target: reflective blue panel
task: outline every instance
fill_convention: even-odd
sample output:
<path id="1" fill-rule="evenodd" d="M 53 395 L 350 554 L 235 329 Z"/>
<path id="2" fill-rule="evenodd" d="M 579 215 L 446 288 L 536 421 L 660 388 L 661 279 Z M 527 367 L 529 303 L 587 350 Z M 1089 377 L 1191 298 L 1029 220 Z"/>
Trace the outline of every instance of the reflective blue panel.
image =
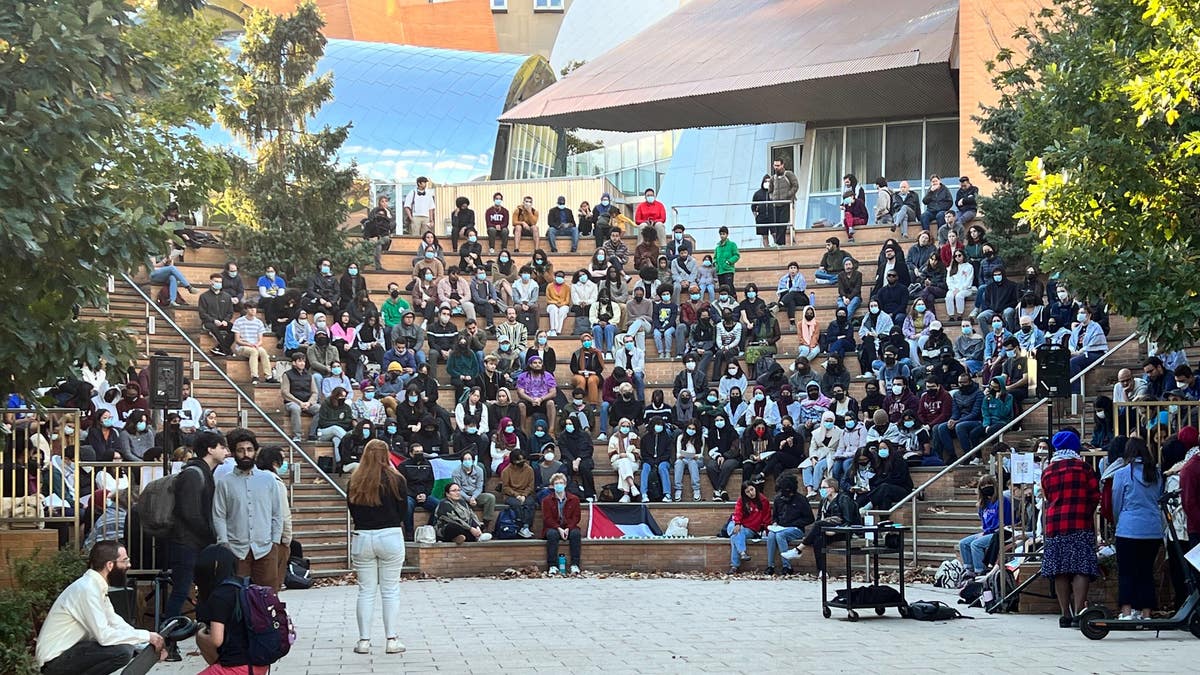
<path id="1" fill-rule="evenodd" d="M 412 182 L 419 175 L 429 176 L 435 183 L 463 182 L 490 176 L 500 115 L 513 80 L 528 56 L 459 51 L 357 41 L 330 39 L 317 73 L 334 73 L 334 98 L 322 108 L 311 128 L 354 123 L 340 156 L 344 162 L 355 161 L 363 178 L 389 182 Z M 199 133 L 206 142 L 230 146 L 246 154 L 225 129 L 216 125 Z"/>

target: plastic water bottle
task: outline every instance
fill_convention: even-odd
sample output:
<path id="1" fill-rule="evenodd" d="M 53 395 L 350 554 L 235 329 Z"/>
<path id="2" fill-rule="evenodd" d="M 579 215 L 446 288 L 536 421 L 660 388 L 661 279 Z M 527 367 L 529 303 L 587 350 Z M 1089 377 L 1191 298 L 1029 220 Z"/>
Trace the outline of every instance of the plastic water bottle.
<path id="1" fill-rule="evenodd" d="M 559 554 L 557 564 L 560 575 L 565 575 L 567 571 L 567 557 L 563 554 Z"/>

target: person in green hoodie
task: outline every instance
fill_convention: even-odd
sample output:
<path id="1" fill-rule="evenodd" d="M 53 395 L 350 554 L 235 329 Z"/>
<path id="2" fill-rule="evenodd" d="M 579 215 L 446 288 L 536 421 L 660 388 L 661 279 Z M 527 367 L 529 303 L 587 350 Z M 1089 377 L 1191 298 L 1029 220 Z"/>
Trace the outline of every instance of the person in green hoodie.
<path id="1" fill-rule="evenodd" d="M 740 258 L 738 247 L 729 237 L 728 227 L 722 226 L 718 231 L 720 240 L 714 250 L 714 263 L 718 281 L 718 287 L 734 287 L 734 277 L 735 267 Z"/>
<path id="2" fill-rule="evenodd" d="M 393 327 L 401 323 L 404 312 L 408 311 L 411 307 L 407 300 L 402 297 L 400 286 L 396 283 L 391 281 L 388 285 L 388 298 L 382 303 L 381 312 L 386 334 L 390 337 Z"/>

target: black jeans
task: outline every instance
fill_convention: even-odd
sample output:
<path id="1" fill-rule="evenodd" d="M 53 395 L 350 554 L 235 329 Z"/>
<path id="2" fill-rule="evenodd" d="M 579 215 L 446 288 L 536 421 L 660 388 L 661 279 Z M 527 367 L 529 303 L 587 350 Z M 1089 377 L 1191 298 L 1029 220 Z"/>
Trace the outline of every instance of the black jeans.
<path id="1" fill-rule="evenodd" d="M 1154 566 L 1158 551 L 1161 544 L 1161 539 L 1134 539 L 1117 536 L 1115 542 L 1118 571 L 1118 604 L 1129 605 L 1136 610 L 1157 608 L 1154 573 Z"/>
<path id="2" fill-rule="evenodd" d="M 802 291 L 790 291 L 784 293 L 780 298 L 780 303 L 785 309 L 789 320 L 795 319 L 795 314 L 797 307 L 806 307 L 809 303 L 809 299 L 806 293 Z"/>
<path id="3" fill-rule="evenodd" d="M 706 472 L 710 483 L 715 491 L 725 491 L 728 482 L 734 471 L 742 466 L 736 459 L 727 459 L 718 466 L 717 460 L 710 458 L 705 461 Z"/>
<path id="4" fill-rule="evenodd" d="M 556 567 L 558 563 L 558 552 L 559 544 L 562 540 L 560 533 L 557 529 L 552 529 L 546 532 L 546 544 L 547 566 Z M 580 566 L 581 552 L 581 530 L 577 528 L 569 529 L 567 539 L 569 547 L 570 564 Z"/>
<path id="5" fill-rule="evenodd" d="M 190 594 L 193 586 L 195 561 L 199 551 L 187 545 L 177 542 L 167 542 L 167 557 L 171 571 L 171 591 L 164 608 L 163 618 L 172 618 L 181 614 L 183 605 Z"/>
<path id="6" fill-rule="evenodd" d="M 717 274 L 718 294 L 721 288 L 728 287 L 732 292 L 734 289 L 734 272 Z M 714 322 L 718 319 L 714 318 Z"/>
<path id="7" fill-rule="evenodd" d="M 127 665 L 134 655 L 134 647 L 130 645 L 101 646 L 97 641 L 86 640 L 78 643 L 44 665 L 41 672 L 45 675 L 109 675 Z"/>
<path id="8" fill-rule="evenodd" d="M 813 548 L 816 565 L 819 572 L 827 571 L 826 556 L 826 549 L 829 544 L 843 540 L 844 535 L 825 536 L 824 531 L 825 527 L 835 527 L 843 524 L 840 520 L 822 519 L 815 522 L 808 528 L 802 542 L 805 546 Z"/>
<path id="9" fill-rule="evenodd" d="M 467 542 L 473 542 L 478 540 L 469 529 L 453 523 L 447 523 L 443 528 L 442 537 L 438 540 L 446 542 L 451 542 L 458 536 L 464 536 Z"/>

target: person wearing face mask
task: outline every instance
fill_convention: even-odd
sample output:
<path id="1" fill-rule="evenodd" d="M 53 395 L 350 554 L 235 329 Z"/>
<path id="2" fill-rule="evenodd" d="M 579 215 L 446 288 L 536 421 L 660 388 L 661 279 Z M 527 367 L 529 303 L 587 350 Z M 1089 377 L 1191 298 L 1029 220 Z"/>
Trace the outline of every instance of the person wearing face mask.
<path id="1" fill-rule="evenodd" d="M 831 401 L 828 408 L 837 414 L 839 418 L 849 415 L 857 416 L 860 409 L 860 402 L 854 397 L 850 396 L 847 392 L 849 387 L 840 383 L 833 383 L 830 389 L 830 395 Z M 823 385 L 820 391 L 825 391 Z"/>
<path id="2" fill-rule="evenodd" d="M 494 518 L 496 500 L 495 495 L 485 490 L 486 476 L 484 470 L 476 460 L 476 455 L 471 452 L 467 451 L 462 453 L 460 465 L 454 471 L 451 476 L 451 482 L 459 486 L 461 491 L 461 499 L 471 508 L 481 508 L 483 512 L 483 518 L 480 526 L 482 530 L 488 530 Z"/>
<path id="3" fill-rule="evenodd" d="M 558 447 L 544 427 L 541 431 L 543 436 L 538 438 L 536 429 L 533 438 L 534 449 L 533 458 L 539 460 L 533 465 L 535 476 L 535 500 L 540 503 L 543 498 L 552 493 L 552 479 L 554 475 L 562 473 L 565 467 L 558 452 Z M 538 420 L 544 425 L 544 421 Z"/>
<path id="4" fill-rule="evenodd" d="M 570 237 L 571 241 L 570 253 L 577 253 L 580 232 L 573 212 L 566 204 L 565 196 L 558 196 L 556 206 L 547 211 L 547 238 L 552 253 L 558 253 L 557 238 L 561 236 Z"/>
<path id="5" fill-rule="evenodd" d="M 594 447 L 592 437 L 580 417 L 573 415 L 565 418 L 562 432 L 558 438 L 558 445 L 561 452 L 564 472 L 569 478 L 578 482 L 582 489 L 584 498 L 590 502 L 595 500 L 596 494 L 594 474 L 595 462 L 593 457 Z M 582 398 L 577 392 L 576 398 Z"/>
<path id="6" fill-rule="evenodd" d="M 781 477 L 777 483 L 778 492 L 772 508 L 774 525 L 767 530 L 767 566 L 763 572 L 768 575 L 776 575 L 776 569 L 774 565 L 777 553 L 781 565 L 779 573 L 785 577 L 794 573 L 789 559 L 780 554 L 791 549 L 794 543 L 802 539 L 806 528 L 812 525 L 815 519 L 806 494 L 801 494 L 796 476 L 792 474 Z"/>
<path id="7" fill-rule="evenodd" d="M 998 431 L 1013 420 L 1014 414 L 1014 398 L 1007 389 L 1007 380 L 1005 375 L 999 374 L 992 378 L 989 382 L 982 406 L 983 435 L 988 436 Z M 982 453 L 982 461 L 987 461 L 987 451 L 986 446 Z M 978 463 L 978 459 L 972 461 Z"/>
<path id="8" fill-rule="evenodd" d="M 533 354 L 528 357 L 526 370 L 516 379 L 516 390 L 521 403 L 522 415 L 527 421 L 532 420 L 535 415 L 545 417 L 548 421 L 550 429 L 556 426 L 557 410 L 554 400 L 557 393 L 557 384 L 554 376 L 545 370 L 542 358 L 537 354 Z"/>
<path id="9" fill-rule="evenodd" d="M 952 405 L 952 400 L 950 395 L 942 385 L 941 381 L 937 379 L 926 379 L 925 390 L 920 397 L 916 410 L 916 417 L 920 424 L 931 429 L 947 421 L 950 417 Z"/>
<path id="10" fill-rule="evenodd" d="M 888 270 L 881 273 L 885 281 L 885 285 L 880 286 L 872 295 L 872 301 L 878 302 L 881 311 L 891 316 L 895 324 L 902 325 L 904 320 L 909 301 L 908 286 L 900 281 L 900 273 L 895 270 Z"/>
<path id="11" fill-rule="evenodd" d="M 846 309 L 840 307 L 835 310 L 835 314 L 833 319 L 826 328 L 823 338 L 825 348 L 831 356 L 839 360 L 844 359 L 845 353 L 856 348 L 854 340 L 854 329 L 850 323 Z"/>
<path id="12" fill-rule="evenodd" d="M 210 285 L 209 290 L 201 294 L 197 304 L 202 327 L 217 343 L 210 351 L 217 356 L 231 356 L 234 337 L 232 330 L 233 306 L 230 297 L 223 292 L 223 274 L 214 273 L 210 275 Z"/>
<path id="13" fill-rule="evenodd" d="M 954 356 L 965 365 L 968 370 L 973 374 L 981 372 L 984 365 L 985 338 L 975 330 L 970 320 L 962 319 L 960 326 L 960 336 L 955 339 L 954 346 Z M 944 382 L 948 386 L 952 386 L 953 382 Z"/>
<path id="14" fill-rule="evenodd" d="M 1019 328 L 1018 332 L 1014 334 L 1021 354 L 1032 356 L 1036 356 L 1037 349 L 1045 343 L 1045 332 L 1036 326 L 1035 318 L 1028 316 L 1021 316 L 1019 320 Z"/>
<path id="15" fill-rule="evenodd" d="M 625 306 L 626 317 L 628 322 L 624 331 L 626 335 L 632 336 L 638 348 L 644 350 L 645 346 L 646 335 L 650 333 L 653 323 L 653 302 L 647 298 L 645 289 L 640 285 L 633 289 L 633 298 L 628 301 Z"/>
<path id="16" fill-rule="evenodd" d="M 592 325 L 590 321 L 590 308 L 597 302 L 599 288 L 585 268 L 576 272 L 570 285 L 570 301 L 571 313 L 575 316 L 574 327 L 574 334 L 581 334 L 590 330 Z"/>
<path id="17" fill-rule="evenodd" d="M 656 230 L 660 240 L 665 237 L 664 224 L 666 220 L 666 212 L 665 205 L 657 199 L 656 193 L 653 188 L 647 188 L 644 192 L 644 200 L 636 207 L 634 221 L 641 227 L 650 227 Z"/>
<path id="18" fill-rule="evenodd" d="M 555 453 L 556 449 L 555 439 L 550 432 L 551 428 L 545 418 L 537 417 L 532 424 L 532 430 L 529 436 L 529 455 L 534 460 L 540 460 L 545 452 Z M 539 489 L 548 488 L 549 472 L 545 475 L 538 478 L 537 485 Z"/>
<path id="19" fill-rule="evenodd" d="M 338 310 L 347 308 L 353 299 L 358 297 L 359 293 L 367 290 L 366 281 L 359 273 L 359 268 L 358 264 L 353 262 L 348 265 L 346 270 L 339 280 L 339 302 L 337 306 Z"/>
<path id="20" fill-rule="evenodd" d="M 908 410 L 903 415 L 894 435 L 894 440 L 891 449 L 899 453 L 905 462 L 912 466 L 939 466 L 943 465 L 940 455 L 934 451 L 930 429 L 919 423 L 916 412 Z"/>
<path id="21" fill-rule="evenodd" d="M 887 414 L 890 422 L 897 425 L 906 411 L 915 411 L 919 406 L 919 400 L 908 386 L 906 379 L 898 377 L 891 380 L 887 394 L 884 399 L 883 409 Z"/>
<path id="22" fill-rule="evenodd" d="M 555 272 L 553 281 L 546 286 L 546 297 L 547 301 L 546 310 L 550 320 L 549 336 L 556 336 L 562 332 L 565 321 L 572 308 L 571 285 L 567 283 L 567 277 L 565 272 L 560 270 Z"/>
<path id="23" fill-rule="evenodd" d="M 696 294 L 695 298 L 690 299 L 694 306 L 698 308 L 702 299 L 698 282 L 700 267 L 700 262 L 690 254 L 692 249 L 685 247 L 680 249 L 678 255 L 672 258 L 670 262 L 670 271 L 673 282 L 673 290 L 681 305 L 689 300 L 689 294 Z M 690 290 L 695 286 L 695 291 Z"/>
<path id="24" fill-rule="evenodd" d="M 642 462 L 640 483 L 641 489 L 641 502 L 651 502 L 651 477 L 654 472 L 658 473 L 659 483 L 657 493 L 662 493 L 662 502 L 672 502 L 670 472 L 674 446 L 674 438 L 664 419 L 656 418 L 648 421 L 648 430 L 639 440 L 639 454 Z"/>
<path id="25" fill-rule="evenodd" d="M 642 270 L 646 268 L 656 268 L 656 262 L 660 249 L 660 240 L 657 231 L 652 227 L 644 227 L 639 230 L 638 243 L 633 252 L 633 270 Z"/>
<path id="26" fill-rule="evenodd" d="M 351 393 L 355 387 L 349 376 L 345 374 L 343 366 L 340 362 L 334 361 L 331 366 L 329 375 L 320 379 L 321 395 L 322 400 L 329 399 L 334 388 L 342 387 L 346 392 Z"/>
<path id="27" fill-rule="evenodd" d="M 407 508 L 405 512 L 405 541 L 412 541 L 415 532 L 414 521 L 415 510 L 419 508 L 426 510 L 429 514 L 427 523 L 432 524 L 437 507 L 441 500 L 432 494 L 435 479 L 432 464 L 426 456 L 423 446 L 418 443 L 412 443 L 409 448 L 410 457 L 397 468 L 407 484 Z"/>
<path id="28" fill-rule="evenodd" d="M 356 419 L 371 421 L 376 426 L 382 425 L 387 417 L 386 407 L 377 395 L 377 389 L 374 383 L 369 379 L 365 379 L 358 385 L 363 396 L 352 403 L 352 409 Z"/>
<path id="29" fill-rule="evenodd" d="M 319 312 L 328 313 L 334 312 L 342 303 L 338 281 L 332 274 L 332 264 L 329 259 L 323 258 L 318 262 L 317 271 L 308 281 L 302 301 L 304 308 L 311 313 Z"/>
<path id="30" fill-rule="evenodd" d="M 753 419 L 763 419 L 772 433 L 778 428 L 781 417 L 778 404 L 767 395 L 764 387 L 756 384 L 746 406 L 743 421 L 744 426 L 750 426 Z"/>
<path id="31" fill-rule="evenodd" d="M 883 350 L 883 358 L 875 362 L 875 379 L 880 389 L 885 391 L 897 377 L 907 381 L 912 378 L 911 370 L 908 359 L 899 358 L 900 350 L 892 344 L 888 344 Z"/>
<path id="32" fill-rule="evenodd" d="M 796 418 L 797 422 L 807 433 L 818 427 L 823 415 L 833 403 L 821 390 L 819 383 L 814 379 L 810 379 L 803 387 L 804 394 L 799 401 L 799 414 Z"/>
<path id="33" fill-rule="evenodd" d="M 620 227 L 613 227 L 609 233 L 609 237 L 604 241 L 602 246 L 599 250 L 604 252 L 605 258 L 611 267 L 615 267 L 619 270 L 623 268 L 630 260 L 630 251 L 626 243 L 622 240 L 623 232 Z"/>
<path id="34" fill-rule="evenodd" d="M 1003 341 L 999 362 L 991 371 L 991 375 L 1002 375 L 1006 382 L 1005 388 L 1007 392 L 1013 398 L 1013 416 L 1019 414 L 1022 409 L 1022 403 L 1028 396 L 1028 386 L 1030 381 L 1027 374 L 1027 367 L 1028 359 L 1021 351 L 1016 336 L 1010 336 Z"/>
<path id="35" fill-rule="evenodd" d="M 558 547 L 560 542 L 567 541 L 569 548 L 569 573 L 574 576 L 580 574 L 582 533 L 580 529 L 581 508 L 578 496 L 567 489 L 567 476 L 560 472 L 551 476 L 549 483 L 550 491 L 541 501 L 543 520 L 542 536 L 546 541 L 546 565 L 551 576 L 559 573 L 559 560 Z"/>
<path id="36" fill-rule="evenodd" d="M 124 428 L 121 432 L 121 443 L 125 450 L 124 455 L 131 461 L 141 461 L 148 450 L 155 446 L 155 432 L 149 423 L 149 416 L 146 411 L 138 409 L 131 412 L 125 422 Z"/>
<path id="37" fill-rule="evenodd" d="M 352 430 L 354 419 L 352 408 L 346 402 L 348 389 L 341 386 L 335 386 L 331 391 L 324 404 L 320 406 L 317 419 L 317 441 L 332 441 L 335 460 L 336 465 L 340 452 L 340 444 L 343 438 Z"/>
<path id="38" fill-rule="evenodd" d="M 983 391 L 971 378 L 969 374 L 964 373 L 959 376 L 958 387 L 952 394 L 952 408 L 950 417 L 945 423 L 937 425 L 934 429 L 935 446 L 941 453 L 946 463 L 951 463 L 959 456 L 955 452 L 953 442 L 954 438 L 958 439 L 964 453 L 974 447 L 974 439 L 982 424 Z"/>
<path id="39" fill-rule="evenodd" d="M 572 377 L 573 388 L 585 391 L 587 404 L 598 405 L 601 399 L 601 386 L 603 382 L 602 375 L 604 367 L 602 353 L 595 347 L 592 335 L 585 332 L 581 337 L 580 348 L 572 353 L 569 366 Z"/>
<path id="40" fill-rule="evenodd" d="M 459 244 L 459 237 L 468 238 L 476 233 L 476 225 L 475 212 L 470 207 L 470 200 L 464 196 L 458 196 L 455 201 L 455 210 L 451 215 L 451 248 L 461 251 Z M 477 247 L 476 252 L 481 252 L 481 246 L 476 242 L 471 242 Z"/>
<path id="41" fill-rule="evenodd" d="M 1011 500 L 1006 496 L 998 497 L 994 476 L 984 475 L 979 481 L 977 488 L 977 510 L 981 523 L 981 531 L 962 538 L 959 542 L 960 557 L 969 577 L 982 577 L 987 571 L 985 555 L 1002 523 L 1009 524 L 1014 523 Z M 1003 521 L 1001 521 L 1001 503 L 1003 508 Z"/>
<path id="42" fill-rule="evenodd" d="M 974 268 L 967 260 L 965 252 L 955 249 L 951 254 L 952 258 L 946 271 L 946 289 L 945 302 L 947 315 L 950 321 L 963 320 L 967 299 L 977 297 L 977 291 Z M 948 246 L 956 243 L 953 239 Z"/>
<path id="43" fill-rule="evenodd" d="M 1077 310 L 1076 319 L 1077 323 L 1071 330 L 1067 345 L 1071 353 L 1070 364 L 1070 372 L 1072 379 L 1085 368 L 1099 359 L 1108 349 L 1107 339 L 1099 323 L 1092 321 L 1092 309 L 1085 304 L 1081 304 Z M 1072 393 L 1079 393 L 1080 384 L 1077 380 L 1072 386 Z"/>
<path id="44" fill-rule="evenodd" d="M 708 382 L 705 372 L 699 368 L 698 359 L 695 353 L 689 353 L 684 358 L 684 368 L 674 377 L 672 388 L 673 395 L 677 400 L 682 391 L 688 391 L 693 397 L 697 397 L 707 390 Z"/>
<path id="45" fill-rule="evenodd" d="M 739 433 L 733 426 L 724 412 L 718 412 L 712 415 L 711 426 L 705 428 L 705 441 L 707 449 L 707 457 L 705 461 L 705 470 L 713 490 L 713 501 L 724 501 L 728 500 L 727 484 L 734 471 L 741 467 L 740 458 L 741 446 Z"/>
<path id="46" fill-rule="evenodd" d="M 762 239 L 761 248 L 769 248 L 772 243 L 771 237 L 775 228 L 775 212 L 774 205 L 770 203 L 771 177 L 769 173 L 763 176 L 761 187 L 753 195 L 750 209 L 754 215 L 756 227 L 756 232 Z"/>
<path id="47" fill-rule="evenodd" d="M 880 440 L 877 452 L 878 460 L 873 476 L 869 480 L 870 491 L 857 495 L 856 502 L 861 509 L 871 510 L 875 509 L 888 510 L 898 501 L 908 495 L 914 488 L 907 462 L 903 457 L 898 443 L 885 440 Z"/>
<path id="48" fill-rule="evenodd" d="M 859 450 L 866 445 L 868 436 L 868 426 L 859 419 L 858 412 L 845 414 L 842 418 L 841 435 L 836 447 L 828 460 L 830 472 L 835 480 L 840 484 L 848 485 L 847 476 L 854 463 L 854 459 Z M 810 497 L 818 494 L 817 487 L 809 483 L 806 487 Z M 819 479 L 821 475 L 814 476 Z"/>
<path id="49" fill-rule="evenodd" d="M 627 503 L 641 495 L 635 477 L 639 465 L 640 455 L 639 439 L 635 432 L 633 420 L 622 416 L 608 442 L 608 451 L 610 463 L 618 474 L 618 485 L 623 495 L 619 501 Z"/>
<path id="50" fill-rule="evenodd" d="M 276 591 L 281 590 L 287 571 L 290 547 L 293 536 L 293 521 L 287 484 L 282 480 L 290 475 L 291 469 L 279 446 L 269 446 L 259 449 L 255 462 L 256 468 L 265 473 L 274 477 L 282 521 L 282 529 L 280 537 L 275 543 L 275 558 L 279 566 L 276 572 Z"/>
<path id="51" fill-rule="evenodd" d="M 695 503 L 701 500 L 700 473 L 705 461 L 705 440 L 699 422 L 693 419 L 685 424 L 683 430 L 677 437 L 675 441 L 674 484 L 674 501 L 678 502 L 682 501 L 683 483 L 685 469 L 690 473 L 692 489 L 692 499 Z"/>
<path id="52" fill-rule="evenodd" d="M 729 363 L 725 373 L 721 376 L 718 385 L 718 390 L 722 401 L 728 400 L 732 390 L 736 388 L 739 393 L 747 388 L 748 379 L 735 359 Z"/>
<path id="53" fill-rule="evenodd" d="M 889 334 L 894 324 L 891 314 L 882 311 L 879 302 L 873 299 L 869 305 L 868 311 L 861 323 L 858 332 L 861 347 L 858 356 L 860 368 L 860 375 L 857 379 L 870 379 L 875 378 L 873 371 L 882 339 Z"/>
<path id="54" fill-rule="evenodd" d="M 490 453 L 491 462 L 490 467 L 493 473 L 499 475 L 509 466 L 511 454 L 518 450 L 524 450 L 527 454 L 530 447 L 530 442 L 527 436 L 518 427 L 518 421 L 498 408 L 490 414 L 494 417 L 498 417 L 499 423 L 493 437 Z M 503 398 L 507 401 L 507 390 L 503 390 L 504 394 Z M 519 410 L 512 414 L 519 416 Z"/>
<path id="55" fill-rule="evenodd" d="M 737 434 L 741 435 L 745 430 L 748 423 L 747 412 L 749 405 L 744 399 L 741 389 L 734 386 L 729 392 L 728 399 L 726 400 L 722 410 L 730 422 Z"/>
<path id="56" fill-rule="evenodd" d="M 499 237 L 502 249 L 507 249 L 510 232 L 510 212 L 503 205 L 503 195 L 498 192 L 493 195 L 493 205 L 486 210 L 484 216 L 489 248 L 489 254 L 495 254 L 496 241 Z"/>
<path id="57" fill-rule="evenodd" d="M 701 304 L 696 311 L 696 320 L 688 326 L 686 352 L 695 356 L 697 363 L 697 370 L 705 379 L 709 378 L 715 355 L 716 337 L 716 325 L 712 318 L 712 308 L 706 304 Z M 694 291 L 691 297 L 698 295 Z"/>
<path id="58" fill-rule="evenodd" d="M 679 308 L 671 299 L 671 293 L 664 289 L 659 296 L 659 300 L 653 303 L 651 315 L 651 328 L 658 356 L 673 359 L 672 350 L 676 343 L 676 327 L 679 322 Z"/>
<path id="59" fill-rule="evenodd" d="M 460 270 L 455 266 L 451 266 L 447 271 L 447 276 L 438 281 L 435 288 L 436 297 L 439 308 L 449 308 L 452 315 L 462 315 L 469 321 L 476 319 L 475 306 L 471 299 L 472 297 L 470 287 L 466 279 L 462 278 L 459 274 Z"/>
<path id="60" fill-rule="evenodd" d="M 844 429 L 836 425 L 836 415 L 829 410 L 821 414 L 820 421 L 812 428 L 808 448 L 808 457 L 800 464 L 803 480 L 810 494 L 816 491 L 823 476 L 828 472 L 834 453 L 840 444 Z"/>
<path id="61" fill-rule="evenodd" d="M 722 320 L 716 327 L 716 340 L 714 346 L 714 380 L 718 377 L 719 372 L 736 367 L 737 371 L 735 377 L 741 376 L 741 369 L 737 362 L 742 354 L 742 346 L 744 326 L 736 320 L 735 312 L 726 309 L 722 313 Z M 723 392 L 723 396 L 727 394 L 727 387 Z M 720 376 L 723 381 L 724 376 Z"/>
<path id="62" fill-rule="evenodd" d="M 612 300 L 611 295 L 608 288 L 600 288 L 597 301 L 589 310 L 589 316 L 592 326 L 591 334 L 595 336 L 596 348 L 604 354 L 605 360 L 612 360 L 613 344 L 622 315 L 622 305 Z"/>
<path id="63" fill-rule="evenodd" d="M 822 480 L 819 491 L 820 504 L 816 515 L 817 519 L 807 530 L 799 545 L 792 552 L 783 554 L 794 565 L 809 547 L 813 549 L 819 577 L 825 577 L 827 568 L 825 551 L 828 545 L 841 539 L 836 536 L 828 536 L 824 533 L 826 528 L 860 524 L 859 511 L 851 495 L 840 490 L 838 481 L 831 477 Z"/>
<path id="64" fill-rule="evenodd" d="M 717 386 L 710 384 L 708 390 L 698 398 L 695 407 L 695 416 L 700 422 L 702 429 L 707 430 L 711 428 L 713 422 L 718 415 L 723 415 L 723 404 L 720 399 L 719 392 Z"/>
<path id="65" fill-rule="evenodd" d="M 522 202 L 517 208 L 512 217 L 513 225 L 513 240 L 515 253 L 520 251 L 520 241 L 523 234 L 532 238 L 534 250 L 538 248 L 539 234 L 538 226 L 539 214 L 537 210 L 533 205 L 533 197 L 525 196 Z"/>
<path id="66" fill-rule="evenodd" d="M 1017 307 L 1020 299 L 1019 288 L 1015 283 L 1007 279 L 1004 268 L 1000 266 L 992 270 L 991 275 L 985 278 L 988 282 L 982 285 L 977 293 L 976 302 L 976 307 L 972 314 L 977 316 L 981 325 L 990 325 L 995 317 L 1002 318 L 1005 327 L 1016 326 Z M 989 244 L 985 251 L 992 250 Z"/>
<path id="67" fill-rule="evenodd" d="M 460 336 L 456 340 L 446 365 L 447 375 L 455 388 L 455 400 L 460 399 L 464 391 L 472 385 L 481 372 L 478 359 L 471 349 L 467 338 Z"/>

